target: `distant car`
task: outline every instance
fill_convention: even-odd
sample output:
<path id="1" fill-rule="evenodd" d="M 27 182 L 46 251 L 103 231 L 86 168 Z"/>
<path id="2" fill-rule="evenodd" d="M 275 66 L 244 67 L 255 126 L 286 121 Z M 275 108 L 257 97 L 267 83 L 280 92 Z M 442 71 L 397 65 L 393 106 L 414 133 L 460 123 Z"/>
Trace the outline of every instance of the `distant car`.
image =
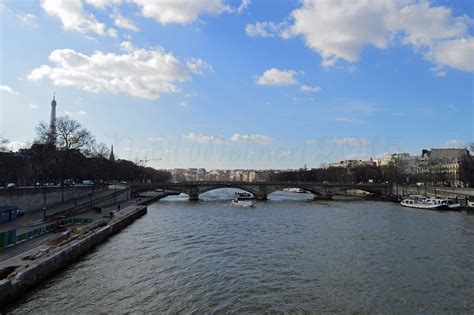
<path id="1" fill-rule="evenodd" d="M 92 180 L 83 180 L 82 183 L 84 185 L 94 185 L 94 181 Z"/>
<path id="2" fill-rule="evenodd" d="M 14 183 L 8 183 L 6 186 L 6 188 L 16 188 L 16 184 Z"/>
<path id="3" fill-rule="evenodd" d="M 74 181 L 71 179 L 65 179 L 64 182 L 64 186 L 66 187 L 70 187 L 75 185 Z"/>
<path id="4" fill-rule="evenodd" d="M 21 217 L 25 215 L 25 213 L 23 209 L 17 209 L 17 217 Z"/>

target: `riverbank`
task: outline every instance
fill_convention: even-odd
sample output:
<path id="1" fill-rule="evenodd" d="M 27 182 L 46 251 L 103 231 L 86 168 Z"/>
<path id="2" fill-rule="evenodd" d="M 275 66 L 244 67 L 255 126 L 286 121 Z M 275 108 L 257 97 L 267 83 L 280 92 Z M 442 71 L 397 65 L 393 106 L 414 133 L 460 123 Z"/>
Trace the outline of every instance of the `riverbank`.
<path id="1" fill-rule="evenodd" d="M 86 254 L 97 245 L 103 242 L 147 212 L 147 205 L 137 204 L 128 207 L 118 212 L 114 213 L 112 218 L 98 220 L 89 225 L 60 234 L 57 238 L 51 240 L 44 244 L 10 259 L 0 263 L 0 310 L 8 305 L 14 303 L 22 294 L 54 274 L 62 268 L 75 261 L 80 257 Z M 149 201 L 151 199 L 147 199 L 144 203 Z"/>

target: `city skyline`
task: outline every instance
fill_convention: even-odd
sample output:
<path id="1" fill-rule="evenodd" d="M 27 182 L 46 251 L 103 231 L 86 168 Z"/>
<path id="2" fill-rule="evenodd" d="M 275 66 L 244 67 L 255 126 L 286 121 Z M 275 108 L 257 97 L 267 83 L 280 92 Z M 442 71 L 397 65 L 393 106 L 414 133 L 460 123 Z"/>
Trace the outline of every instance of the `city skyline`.
<path id="1" fill-rule="evenodd" d="M 39 121 L 48 121 L 52 96 L 56 92 L 57 116 L 68 115 L 79 121 L 96 136 L 96 140 L 113 146 L 117 157 L 131 160 L 150 159 L 149 166 L 162 169 L 196 167 L 211 169 L 247 169 L 317 167 L 321 164 L 347 159 L 366 159 L 396 152 L 419 154 L 422 148 L 443 147 L 461 147 L 474 139 L 472 101 L 474 40 L 472 36 L 472 6 L 462 1 L 449 2 L 441 1 L 374 2 L 372 6 L 320 1 L 277 3 L 250 1 L 202 1 L 183 10 L 183 1 L 170 5 L 162 2 L 88 1 L 50 1 L 0 2 L 2 34 L 0 94 L 1 104 L 0 137 L 7 139 L 16 147 L 33 140 L 35 127 Z M 318 19 L 324 19 L 324 25 L 318 25 Z"/>

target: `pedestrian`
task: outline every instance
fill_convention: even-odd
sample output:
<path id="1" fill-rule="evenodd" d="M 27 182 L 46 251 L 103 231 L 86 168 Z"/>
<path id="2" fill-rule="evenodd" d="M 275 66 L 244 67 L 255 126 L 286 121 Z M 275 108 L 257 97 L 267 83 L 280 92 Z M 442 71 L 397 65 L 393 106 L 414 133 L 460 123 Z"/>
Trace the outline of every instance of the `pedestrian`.
<path id="1" fill-rule="evenodd" d="M 121 205 L 119 203 L 117 207 L 118 211 L 120 211 L 120 209 Z"/>

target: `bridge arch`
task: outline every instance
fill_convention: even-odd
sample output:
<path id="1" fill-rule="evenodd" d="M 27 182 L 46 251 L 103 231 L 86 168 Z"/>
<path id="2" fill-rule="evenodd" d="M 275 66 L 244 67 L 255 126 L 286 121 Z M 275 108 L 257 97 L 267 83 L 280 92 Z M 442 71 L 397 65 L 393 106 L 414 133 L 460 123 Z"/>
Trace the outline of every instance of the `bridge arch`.
<path id="1" fill-rule="evenodd" d="M 266 193 L 267 195 L 271 194 L 275 192 L 282 191 L 285 189 L 298 188 L 313 194 L 314 198 L 316 198 L 327 197 L 327 196 L 326 192 L 322 189 L 318 189 L 313 187 L 309 187 L 305 185 L 301 185 L 293 183 L 288 183 L 288 185 L 274 186 L 270 187 L 266 189 Z"/>
<path id="2" fill-rule="evenodd" d="M 214 185 L 210 186 L 207 186 L 200 189 L 199 190 L 199 195 L 215 190 L 222 189 L 239 189 L 252 194 L 257 198 L 260 194 L 258 190 L 243 186 L 239 185 Z"/>

